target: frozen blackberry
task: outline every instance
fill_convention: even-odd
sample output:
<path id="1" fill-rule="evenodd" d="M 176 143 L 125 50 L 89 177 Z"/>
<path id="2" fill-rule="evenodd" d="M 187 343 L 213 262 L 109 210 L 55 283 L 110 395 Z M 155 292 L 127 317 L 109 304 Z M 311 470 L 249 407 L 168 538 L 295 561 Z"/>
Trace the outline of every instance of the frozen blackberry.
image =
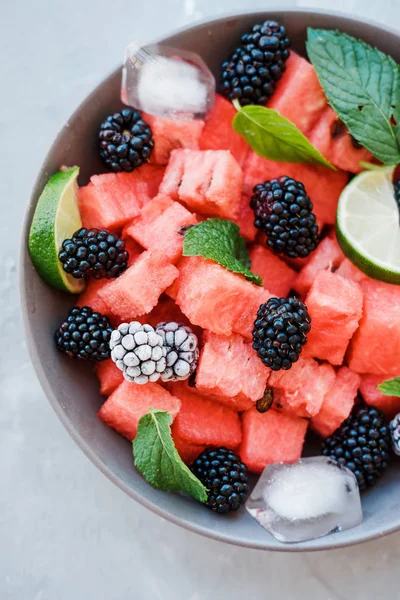
<path id="1" fill-rule="evenodd" d="M 250 32 L 243 35 L 241 39 L 241 44 L 221 66 L 220 92 L 231 100 L 237 99 L 242 106 L 252 104 L 265 105 L 275 90 L 275 84 L 281 77 L 286 67 L 286 61 L 290 54 L 289 50 L 290 42 L 285 28 L 275 21 L 265 21 L 264 23 L 255 25 Z"/>
<path id="2" fill-rule="evenodd" d="M 307 335 L 311 327 L 311 320 L 305 305 L 295 297 L 283 298 L 274 297 L 269 299 L 267 303 L 260 306 L 254 323 L 253 336 L 253 347 L 264 364 L 271 369 L 275 371 L 282 369 L 287 371 L 298 360 L 303 347 L 307 341 Z"/>
<path id="3" fill-rule="evenodd" d="M 94 312 L 90 307 L 85 306 L 84 308 L 75 307 L 70 310 L 67 318 L 55 332 L 55 340 L 57 348 L 68 355 L 69 357 L 97 362 L 110 358 L 110 352 L 109 345 L 112 329 L 111 325 L 107 317 L 98 312 Z"/>
<path id="4" fill-rule="evenodd" d="M 129 109 L 124 109 L 119 113 L 115 113 L 107 117 L 101 124 L 99 133 L 100 155 L 107 167 L 114 172 L 119 172 L 123 171 L 130 172 L 144 163 L 148 161 L 154 147 L 154 143 L 151 129 L 147 122 L 143 119 L 140 112 Z"/>
<path id="5" fill-rule="evenodd" d="M 160 335 L 166 349 L 166 369 L 161 375 L 162 381 L 169 381 L 186 380 L 193 374 L 196 368 L 199 355 L 198 342 L 197 337 L 189 327 L 175 322 L 162 322 L 156 326 L 156 333 Z"/>
<path id="6" fill-rule="evenodd" d="M 356 476 L 360 490 L 364 490 L 368 487 L 372 487 L 386 470 L 390 453 L 391 439 L 389 426 L 384 416 L 378 409 L 363 404 L 356 406 L 352 413 L 334 433 L 325 440 L 322 446 L 322 454 L 336 461 L 339 465 L 343 465 L 350 469 Z"/>
<path id="7" fill-rule="evenodd" d="M 73 234 L 72 238 L 63 241 L 62 248 L 59 254 L 59 259 L 65 272 L 78 279 L 86 276 L 90 276 L 97 279 L 104 278 L 111 278 L 119 276 L 122 272 L 126 270 L 129 257 L 128 253 L 125 249 L 125 245 L 124 241 L 106 230 L 90 229 L 81 228 Z"/>
<path id="8" fill-rule="evenodd" d="M 194 462 L 190 468 L 193 473 L 205 486 L 208 490 L 208 499 L 205 505 L 210 509 L 222 514 L 238 510 L 243 504 L 249 489 L 248 482 L 248 471 L 247 466 L 243 463 L 238 455 L 224 447 L 216 449 L 206 449 Z"/>
<path id="9" fill-rule="evenodd" d="M 394 451 L 396 455 L 400 456 L 400 413 L 396 415 L 396 416 L 390 423 L 390 430 L 392 442 L 392 446 Z"/>
<path id="10" fill-rule="evenodd" d="M 316 218 L 312 211 L 314 206 L 307 195 L 303 184 L 288 177 L 284 176 L 278 179 L 272 179 L 254 187 L 250 205 L 254 212 L 255 218 L 254 223 L 255 227 L 264 232 L 267 237 L 267 244 L 275 254 L 284 254 L 291 258 L 305 258 L 317 247 L 319 239 Z"/>

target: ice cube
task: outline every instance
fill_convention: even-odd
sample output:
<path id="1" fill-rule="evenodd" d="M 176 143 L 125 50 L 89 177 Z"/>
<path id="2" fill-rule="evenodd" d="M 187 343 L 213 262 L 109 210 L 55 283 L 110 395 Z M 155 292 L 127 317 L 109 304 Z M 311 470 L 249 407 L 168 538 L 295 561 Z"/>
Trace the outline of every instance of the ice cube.
<path id="1" fill-rule="evenodd" d="M 137 42 L 132 42 L 126 49 L 123 69 L 121 95 L 121 101 L 128 105 L 153 115 L 174 118 L 204 118 L 214 103 L 215 95 L 215 80 L 213 75 L 199 55 L 191 52 L 176 49 L 160 44 L 141 45 Z"/>
<path id="2" fill-rule="evenodd" d="M 362 509 L 357 481 L 353 473 L 347 468 L 339 465 L 327 457 L 312 457 L 303 459 L 293 464 L 273 464 L 266 467 L 246 503 L 246 509 L 264 528 L 282 542 L 300 542 L 320 537 L 330 533 L 355 527 L 362 522 Z"/>

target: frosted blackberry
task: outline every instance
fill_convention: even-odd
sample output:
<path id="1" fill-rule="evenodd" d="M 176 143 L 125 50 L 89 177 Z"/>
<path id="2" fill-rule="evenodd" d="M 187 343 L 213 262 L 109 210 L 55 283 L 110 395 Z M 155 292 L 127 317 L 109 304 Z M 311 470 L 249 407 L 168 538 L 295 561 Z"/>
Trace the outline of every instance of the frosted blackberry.
<path id="1" fill-rule="evenodd" d="M 286 67 L 286 61 L 290 54 L 289 50 L 290 42 L 285 27 L 274 21 L 267 21 L 263 23 L 255 25 L 249 33 L 245 33 L 241 39 L 241 44 L 221 66 L 220 92 L 232 101 L 237 99 L 242 106 L 252 104 L 265 105 L 275 90 L 275 84 L 281 77 Z"/>
<path id="2" fill-rule="evenodd" d="M 193 374 L 196 368 L 199 355 L 198 340 L 196 336 L 189 327 L 173 322 L 163 322 L 156 326 L 156 332 L 162 337 L 164 346 L 166 349 L 166 369 L 161 375 L 162 381 L 169 381 L 186 380 Z"/>
<path id="3" fill-rule="evenodd" d="M 303 347 L 307 341 L 307 334 L 311 328 L 311 320 L 305 305 L 295 297 L 283 298 L 274 297 L 269 299 L 267 303 L 260 306 L 254 323 L 253 336 L 253 347 L 264 364 L 271 369 L 275 371 L 282 369 L 287 371 L 298 360 Z"/>
<path id="4" fill-rule="evenodd" d="M 313 204 L 308 196 L 302 183 L 285 176 L 278 179 L 272 179 L 254 187 L 250 205 L 254 212 L 255 217 L 254 226 L 267 235 L 267 244 L 275 254 L 283 254 L 292 258 L 305 258 L 317 247 L 319 239 L 316 218 L 313 212 Z"/>
<path id="5" fill-rule="evenodd" d="M 110 357 L 110 353 L 109 344 L 111 336 L 112 328 L 108 319 L 99 312 L 95 312 L 89 307 L 75 307 L 70 310 L 67 318 L 55 332 L 55 340 L 57 348 L 66 354 L 71 358 L 75 358 L 97 362 L 105 360 Z"/>
<path id="6" fill-rule="evenodd" d="M 115 364 L 123 373 L 124 378 L 128 381 L 138 384 L 145 384 L 149 382 L 156 382 L 164 371 L 166 367 L 166 350 L 163 345 L 163 340 L 161 336 L 156 333 L 153 327 L 147 324 L 143 325 L 138 322 L 131 322 L 130 324 L 124 323 L 120 324 L 117 330 L 112 331 L 110 343 L 111 357 Z"/>
<path id="7" fill-rule="evenodd" d="M 394 182 L 394 196 L 399 209 L 399 214 L 400 212 L 400 179 L 396 179 Z"/>
<path id="8" fill-rule="evenodd" d="M 125 109 L 118 113 L 115 113 L 107 117 L 101 124 L 99 134 L 100 155 L 107 167 L 114 172 L 131 172 L 136 168 L 147 162 L 154 148 L 154 142 L 151 129 L 147 122 L 143 119 L 140 112 L 129 109 Z"/>
<path id="9" fill-rule="evenodd" d="M 352 413 L 334 433 L 325 440 L 322 446 L 322 454 L 334 460 L 340 465 L 344 465 L 354 473 L 357 479 L 360 491 L 373 486 L 385 471 L 387 467 L 390 454 L 391 443 L 390 428 L 384 416 L 378 409 L 361 404 L 356 406 Z"/>
<path id="10" fill-rule="evenodd" d="M 392 447 L 396 455 L 400 456 L 400 413 L 396 415 L 396 416 L 390 423 L 390 430 L 392 442 Z"/>
<path id="11" fill-rule="evenodd" d="M 249 491 L 248 480 L 248 471 L 247 466 L 243 463 L 238 455 L 224 447 L 216 449 L 206 449 L 194 462 L 190 468 L 194 475 L 199 478 L 208 490 L 208 499 L 205 505 L 210 509 L 222 514 L 237 511 L 243 504 Z"/>
<path id="12" fill-rule="evenodd" d="M 129 255 L 125 248 L 125 244 L 123 240 L 106 230 L 91 229 L 81 228 L 73 234 L 72 238 L 63 241 L 62 248 L 59 254 L 59 259 L 65 272 L 78 279 L 84 277 L 94 277 L 95 279 L 116 277 L 126 270 L 129 257 Z"/>

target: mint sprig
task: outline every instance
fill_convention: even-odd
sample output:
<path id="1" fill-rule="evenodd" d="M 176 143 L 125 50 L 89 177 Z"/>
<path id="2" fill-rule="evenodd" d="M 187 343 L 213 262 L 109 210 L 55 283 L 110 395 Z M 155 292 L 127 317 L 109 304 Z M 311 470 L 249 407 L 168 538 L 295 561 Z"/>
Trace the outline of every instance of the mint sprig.
<path id="1" fill-rule="evenodd" d="M 144 415 L 139 421 L 137 435 L 133 443 L 134 459 L 135 465 L 149 484 L 156 488 L 168 491 L 184 493 L 203 503 L 207 501 L 207 489 L 182 461 L 175 447 L 171 434 L 170 426 L 172 422 L 172 416 L 167 412 L 150 408 L 149 413 Z"/>
<path id="2" fill-rule="evenodd" d="M 400 397 L 400 377 L 396 377 L 391 379 L 386 380 L 377 386 L 380 391 L 384 394 L 389 396 L 393 396 Z"/>
<path id="3" fill-rule="evenodd" d="M 308 28 L 307 48 L 308 56 L 315 68 L 319 80 L 331 105 L 339 117 L 344 122 L 355 139 L 379 160 L 388 166 L 400 163 L 400 76 L 399 67 L 391 57 L 361 41 L 339 31 Z"/>
<path id="4" fill-rule="evenodd" d="M 262 157 L 279 162 L 306 163 L 324 166 L 336 170 L 311 143 L 293 123 L 281 115 L 276 110 L 254 105 L 242 107 L 235 101 L 234 103 L 238 111 L 233 120 L 232 126 L 235 131 L 244 137 L 252 149 Z"/>
<path id="5" fill-rule="evenodd" d="M 251 263 L 245 241 L 240 234 L 238 225 L 228 220 L 215 218 L 209 219 L 192 227 L 186 232 L 184 240 L 183 251 L 183 256 L 201 256 L 207 259 L 213 260 L 230 271 L 236 274 L 242 275 L 251 282 L 262 286 L 262 281 L 261 277 L 251 272 L 250 269 Z"/>

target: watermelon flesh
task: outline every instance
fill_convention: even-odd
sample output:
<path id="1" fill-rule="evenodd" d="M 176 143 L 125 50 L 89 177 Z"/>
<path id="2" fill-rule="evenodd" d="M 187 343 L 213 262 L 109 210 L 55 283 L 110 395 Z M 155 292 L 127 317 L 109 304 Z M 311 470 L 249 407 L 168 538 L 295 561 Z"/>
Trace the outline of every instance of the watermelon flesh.
<path id="1" fill-rule="evenodd" d="M 152 131 L 154 142 L 154 147 L 150 160 L 160 165 L 167 165 L 172 151 L 176 149 L 199 149 L 199 142 L 204 126 L 204 121 L 200 120 L 171 119 L 161 116 L 156 116 L 146 113 L 142 113 L 143 117 L 150 126 Z"/>
<path id="2" fill-rule="evenodd" d="M 181 405 L 180 400 L 172 395 L 162 387 L 155 383 L 148 383 L 144 386 L 134 384 L 124 381 L 109 397 L 99 410 L 98 417 L 106 424 L 115 429 L 119 433 L 131 441 L 136 437 L 138 424 L 142 416 L 149 412 L 149 407 L 158 410 L 168 411 L 173 420 L 179 412 Z"/>
<path id="3" fill-rule="evenodd" d="M 308 423 L 306 419 L 299 418 L 272 410 L 262 414 L 254 407 L 242 414 L 242 442 L 238 451 L 242 461 L 248 466 L 249 470 L 255 473 L 261 473 L 268 464 L 281 462 L 288 463 L 295 462 L 300 459 Z"/>
<path id="4" fill-rule="evenodd" d="M 251 271 L 261 277 L 263 281 L 263 287 L 268 290 L 274 295 L 278 297 L 286 297 L 292 287 L 297 276 L 296 272 L 292 269 L 282 260 L 268 249 L 259 245 L 253 245 L 249 254 L 251 261 Z"/>
<path id="5" fill-rule="evenodd" d="M 234 216 L 230 219 L 238 225 L 240 230 L 240 233 L 246 240 L 251 242 L 255 240 L 258 232 L 254 225 L 254 213 L 250 206 L 250 201 L 249 197 L 243 194 L 240 202 L 238 214 Z"/>
<path id="6" fill-rule="evenodd" d="M 344 256 L 334 234 L 323 239 L 319 244 L 316 250 L 310 255 L 310 259 L 305 267 L 301 270 L 294 283 L 293 287 L 300 295 L 305 296 L 309 290 L 317 274 L 321 271 L 336 271 L 344 259 Z"/>
<path id="7" fill-rule="evenodd" d="M 358 328 L 351 342 L 349 354 L 349 366 L 354 372 L 381 375 L 395 376 L 399 375 L 400 355 L 400 314 L 399 310 L 400 302 L 400 287 L 370 279 L 360 282 L 364 295 L 363 315 Z"/>
<path id="8" fill-rule="evenodd" d="M 97 280 L 93 279 L 88 279 L 85 290 L 81 293 L 77 300 L 77 306 L 81 307 L 88 306 L 92 308 L 94 312 L 99 312 L 105 315 L 107 310 L 107 305 L 104 300 L 100 297 L 99 291 L 108 285 L 109 281 L 110 280 L 104 279 Z"/>
<path id="9" fill-rule="evenodd" d="M 304 349 L 304 355 L 328 361 L 333 365 L 342 365 L 348 345 L 354 333 L 357 329 L 362 315 L 363 301 L 363 295 L 360 285 L 328 271 L 319 271 L 316 276 L 305 301 L 311 320 L 311 330 L 307 336 L 308 341 Z"/>
<path id="10" fill-rule="evenodd" d="M 190 323 L 189 319 L 182 312 L 179 307 L 172 298 L 164 294 L 160 298 L 157 304 L 150 313 L 147 314 L 139 319 L 155 327 L 161 322 L 174 321 L 190 327 L 198 337 L 199 339 L 201 338 L 202 330 Z"/>
<path id="11" fill-rule="evenodd" d="M 185 440 L 177 435 L 176 430 L 175 423 L 173 423 L 171 427 L 171 431 L 174 443 L 177 450 L 181 458 L 185 464 L 190 465 L 194 462 L 199 455 L 206 449 L 205 445 L 192 444 L 192 443 Z"/>
<path id="12" fill-rule="evenodd" d="M 380 410 L 385 414 L 387 418 L 391 419 L 400 413 L 400 397 L 384 395 L 377 387 L 380 384 L 387 378 L 386 376 L 370 374 L 361 375 L 360 392 L 365 402 L 370 405 Z M 399 367 L 398 373 L 400 373 L 400 369 Z"/>
<path id="13" fill-rule="evenodd" d="M 337 373 L 336 378 L 330 390 L 326 394 L 321 408 L 318 414 L 311 419 L 311 428 L 324 438 L 331 435 L 342 423 L 350 414 L 354 404 L 361 381 L 361 377 L 346 367 L 342 367 Z"/>
<path id="14" fill-rule="evenodd" d="M 349 259 L 345 258 L 341 263 L 336 272 L 339 275 L 347 279 L 349 279 L 358 283 L 369 279 L 367 275 L 358 269 Z"/>
<path id="15" fill-rule="evenodd" d="M 94 368 L 95 373 L 100 383 L 100 393 L 105 396 L 109 396 L 124 380 L 123 376 L 122 371 L 120 371 L 112 360 L 113 359 L 109 359 L 96 364 Z"/>
<path id="16" fill-rule="evenodd" d="M 142 247 L 132 238 L 126 234 L 127 228 L 126 226 L 122 231 L 121 236 L 123 239 L 125 244 L 125 248 L 128 252 L 129 256 L 128 262 L 128 266 L 131 266 L 143 251 L 143 247 Z"/>

